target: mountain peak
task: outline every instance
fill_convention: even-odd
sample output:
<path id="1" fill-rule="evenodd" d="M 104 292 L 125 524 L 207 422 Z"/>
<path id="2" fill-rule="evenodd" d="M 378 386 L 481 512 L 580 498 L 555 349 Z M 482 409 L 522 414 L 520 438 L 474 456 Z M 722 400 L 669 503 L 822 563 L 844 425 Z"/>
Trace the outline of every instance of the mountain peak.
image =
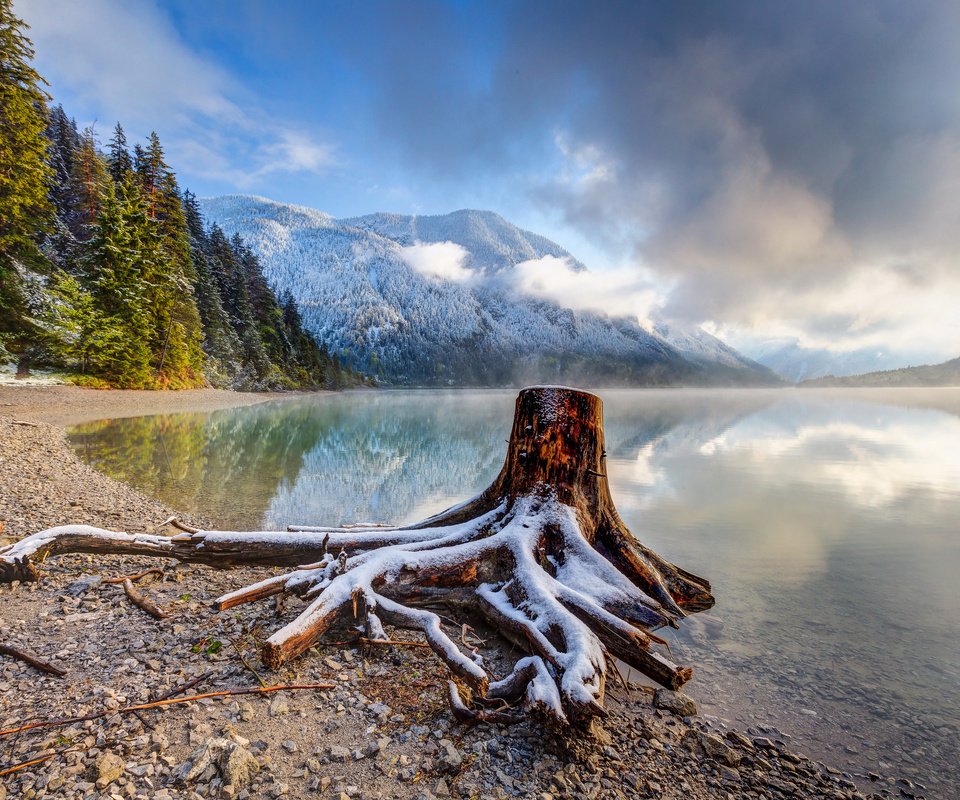
<path id="1" fill-rule="evenodd" d="M 239 233 L 261 258 L 267 278 L 278 290 L 290 289 L 299 304 L 305 327 L 349 364 L 388 383 L 422 385 L 507 385 L 517 383 L 577 383 L 582 385 L 771 382 L 771 375 L 713 338 L 671 330 L 667 336 L 643 328 L 637 320 L 563 308 L 555 302 L 523 294 L 512 270 L 517 264 L 550 256 L 567 261 L 574 269 L 586 270 L 572 255 L 551 240 L 516 226 L 494 212 L 465 208 L 448 214 L 426 216 L 382 213 L 339 219 L 315 210 L 254 197 L 232 196 L 200 200 L 205 215 L 229 234 Z M 423 264 L 410 257 L 409 247 L 427 244 L 456 246 L 437 248 L 438 257 L 457 259 L 456 268 L 471 270 L 469 281 L 446 279 L 457 271 Z"/>

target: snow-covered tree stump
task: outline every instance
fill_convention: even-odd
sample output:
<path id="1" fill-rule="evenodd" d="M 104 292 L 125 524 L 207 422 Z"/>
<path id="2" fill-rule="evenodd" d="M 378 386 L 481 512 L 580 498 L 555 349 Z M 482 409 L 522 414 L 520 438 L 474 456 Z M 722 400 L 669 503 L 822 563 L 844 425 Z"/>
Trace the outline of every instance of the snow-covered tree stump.
<path id="1" fill-rule="evenodd" d="M 608 657 L 616 657 L 666 687 L 677 689 L 691 677 L 692 669 L 677 665 L 659 648 L 663 641 L 650 632 L 713 605 L 709 582 L 671 564 L 638 542 L 619 519 L 606 479 L 601 399 L 591 393 L 560 387 L 534 387 L 520 391 L 505 464 L 495 482 L 478 497 L 409 527 L 302 527 L 283 532 L 187 531 L 171 537 L 116 533 L 85 526 L 65 526 L 40 532 L 0 550 L 0 581 L 37 580 L 35 564 L 55 554 L 77 552 L 164 556 L 223 568 L 241 565 L 297 566 L 293 570 L 223 596 L 216 603 L 220 610 L 283 593 L 293 593 L 310 601 L 301 615 L 267 639 L 260 656 L 273 669 L 304 652 L 337 622 L 362 626 L 369 639 L 385 638 L 382 623 L 419 630 L 453 674 L 449 697 L 459 719 L 509 719 L 523 711 L 540 713 L 558 723 L 584 724 L 602 713 Z M 459 617 L 479 617 L 527 652 L 504 678 L 491 675 L 478 655 L 465 653 L 445 630 L 435 608 Z"/>

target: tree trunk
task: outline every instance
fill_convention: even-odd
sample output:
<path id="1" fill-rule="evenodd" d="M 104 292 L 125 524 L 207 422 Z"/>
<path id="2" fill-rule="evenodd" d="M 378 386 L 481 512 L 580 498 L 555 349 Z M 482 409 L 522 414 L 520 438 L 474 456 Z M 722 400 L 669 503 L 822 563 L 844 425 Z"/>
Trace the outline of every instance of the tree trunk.
<path id="1" fill-rule="evenodd" d="M 30 561 L 65 552 L 151 553 L 215 566 L 308 564 L 219 598 L 220 610 L 289 591 L 312 601 L 300 616 L 268 639 L 260 656 L 271 669 L 304 652 L 338 621 L 363 624 L 370 638 L 384 638 L 382 623 L 418 629 L 455 676 L 449 695 L 458 718 L 502 720 L 525 709 L 560 723 L 584 724 L 602 711 L 608 655 L 618 658 L 660 683 L 676 690 L 691 677 L 692 669 L 674 664 L 657 646 L 663 642 L 651 632 L 713 605 L 709 582 L 679 568 L 640 544 L 620 520 L 611 497 L 606 471 L 601 399 L 594 394 L 562 387 L 532 387 L 519 393 L 507 456 L 498 478 L 480 495 L 411 527 L 293 528 L 289 531 L 244 533 L 191 530 L 172 537 L 130 536 L 75 525 L 42 532 L 0 551 L 0 580 L 37 579 Z M 480 618 L 530 654 L 499 680 L 453 642 L 433 607 Z M 486 703 L 513 703 L 513 711 L 485 710 Z"/>
<path id="2" fill-rule="evenodd" d="M 25 379 L 30 377 L 30 370 L 31 358 L 28 353 L 22 353 L 18 359 L 15 377 L 21 379 Z"/>

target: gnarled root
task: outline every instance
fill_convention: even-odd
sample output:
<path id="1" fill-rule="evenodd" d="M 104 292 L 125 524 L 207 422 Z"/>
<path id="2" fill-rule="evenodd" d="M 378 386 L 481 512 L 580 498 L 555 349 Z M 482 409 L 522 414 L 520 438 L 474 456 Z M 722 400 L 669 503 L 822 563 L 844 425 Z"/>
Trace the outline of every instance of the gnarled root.
<path id="1" fill-rule="evenodd" d="M 0 580 L 36 580 L 35 562 L 64 551 L 165 556 L 220 567 L 250 564 L 303 566 L 220 597 L 216 605 L 221 610 L 288 592 L 309 601 L 302 614 L 269 637 L 261 651 L 262 662 L 273 669 L 304 652 L 337 622 L 357 625 L 369 639 L 386 639 L 383 624 L 418 630 L 455 677 L 448 690 L 454 715 L 465 721 L 514 721 L 525 713 L 586 730 L 591 720 L 602 715 L 608 656 L 614 656 L 666 687 L 677 689 L 691 677 L 691 669 L 672 663 L 652 629 L 677 625 L 682 616 L 713 604 L 708 582 L 672 565 L 637 542 L 616 515 L 601 465 L 604 457 L 600 401 L 593 394 L 541 386 L 520 393 L 506 464 L 494 484 L 477 498 L 419 524 L 403 528 L 369 526 L 244 533 L 187 530 L 173 537 L 130 535 L 73 525 L 38 533 L 0 551 Z M 438 606 L 458 615 L 481 619 L 527 652 L 504 677 L 493 676 L 477 653 L 465 652 L 443 628 Z"/>

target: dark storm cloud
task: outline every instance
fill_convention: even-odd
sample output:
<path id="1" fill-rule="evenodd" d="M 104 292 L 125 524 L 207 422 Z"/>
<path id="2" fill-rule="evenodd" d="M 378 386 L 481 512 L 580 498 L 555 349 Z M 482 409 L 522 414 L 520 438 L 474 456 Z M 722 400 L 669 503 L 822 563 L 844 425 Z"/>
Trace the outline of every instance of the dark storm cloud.
<path id="1" fill-rule="evenodd" d="M 948 2 L 706 2 L 513 3 L 496 7 L 499 35 L 485 81 L 470 69 L 476 46 L 451 12 L 428 15 L 427 36 L 442 47 L 399 51 L 380 62 L 388 138 L 424 169 L 459 180 L 480 162 L 492 166 L 501 181 L 520 174 L 531 197 L 596 239 L 630 248 L 653 268 L 679 279 L 670 311 L 695 318 L 745 318 L 780 293 L 819 291 L 858 270 L 887 269 L 947 277 L 960 242 L 960 5 Z M 556 149 L 557 174 L 531 181 L 525 163 L 533 146 Z M 397 30 L 414 41 L 419 20 Z"/>

